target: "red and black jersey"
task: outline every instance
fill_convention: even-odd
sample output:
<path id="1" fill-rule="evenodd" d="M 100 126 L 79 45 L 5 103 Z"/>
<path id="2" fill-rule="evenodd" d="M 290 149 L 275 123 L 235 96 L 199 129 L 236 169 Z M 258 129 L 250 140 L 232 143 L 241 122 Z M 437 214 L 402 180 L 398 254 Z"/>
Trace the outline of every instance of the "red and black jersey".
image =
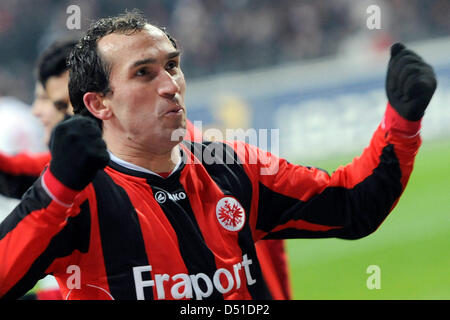
<path id="1" fill-rule="evenodd" d="M 257 241 L 255 245 L 256 251 L 260 264 L 264 278 L 268 286 L 271 295 L 274 299 L 281 300 L 290 300 L 292 297 L 291 287 L 289 275 L 287 255 L 285 251 L 285 244 L 283 239 L 273 239 L 271 240 L 265 240 Z M 202 132 L 193 125 L 191 121 L 187 120 L 187 134 L 184 139 L 187 140 L 197 142 L 202 142 Z"/>
<path id="2" fill-rule="evenodd" d="M 20 296 L 45 274 L 53 274 L 58 281 L 64 298 L 72 299 L 271 299 L 255 250 L 255 242 L 261 239 L 312 238 L 336 237 L 346 239 L 358 239 L 375 231 L 396 204 L 409 178 L 420 142 L 420 135 L 408 136 L 396 129 L 406 122 L 388 108 L 385 121 L 376 131 L 368 148 L 350 164 L 337 169 L 331 176 L 319 169 L 295 165 L 243 142 L 182 142 L 179 147 L 183 161 L 169 177 L 165 178 L 111 161 L 81 193 L 65 188 L 48 169 L 25 195 L 19 205 L 0 226 L 0 297 L 15 298 Z"/>
<path id="3" fill-rule="evenodd" d="M 0 193 L 6 196 L 20 199 L 25 192 L 34 182 L 40 175 L 50 160 L 52 155 L 48 152 L 34 154 L 28 153 L 21 153 L 13 156 L 0 153 Z M 256 243 L 256 250 L 260 261 L 264 276 L 269 286 L 272 296 L 276 299 L 290 299 L 291 295 L 286 254 L 284 250 L 284 245 L 283 240 L 267 240 Z M 202 132 L 193 125 L 191 121 L 187 120 L 187 136 L 184 138 L 191 141 L 202 141 Z"/>
<path id="4" fill-rule="evenodd" d="M 0 194 L 13 198 L 20 199 L 25 192 L 41 174 L 44 168 L 49 162 L 51 157 L 50 152 L 44 152 L 40 153 L 20 153 L 16 155 L 9 155 L 0 153 Z"/>

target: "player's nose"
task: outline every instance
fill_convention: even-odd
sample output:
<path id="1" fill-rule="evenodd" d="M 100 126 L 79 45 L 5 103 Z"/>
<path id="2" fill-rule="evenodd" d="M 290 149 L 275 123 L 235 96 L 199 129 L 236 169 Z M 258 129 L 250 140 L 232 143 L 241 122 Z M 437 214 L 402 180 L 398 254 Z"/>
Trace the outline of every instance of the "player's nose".
<path id="1" fill-rule="evenodd" d="M 177 82 L 174 76 L 173 76 L 166 71 L 162 73 L 158 90 L 159 95 L 166 98 L 173 98 L 180 91 L 180 87 Z"/>

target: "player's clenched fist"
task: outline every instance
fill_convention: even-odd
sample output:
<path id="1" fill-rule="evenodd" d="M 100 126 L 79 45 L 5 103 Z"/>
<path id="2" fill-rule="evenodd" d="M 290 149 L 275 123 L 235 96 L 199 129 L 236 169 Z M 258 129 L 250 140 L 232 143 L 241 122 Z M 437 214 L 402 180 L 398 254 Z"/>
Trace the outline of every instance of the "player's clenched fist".
<path id="1" fill-rule="evenodd" d="M 52 157 L 50 164 L 50 171 L 61 183 L 70 188 L 76 190 L 82 190 L 93 180 L 97 171 L 104 168 L 107 164 L 109 160 L 109 155 L 98 124 L 92 119 L 82 116 L 74 116 L 69 119 L 58 124 L 53 131 L 50 144 L 50 149 Z"/>
<path id="2" fill-rule="evenodd" d="M 431 99 L 436 88 L 437 82 L 433 69 L 420 56 L 408 49 L 402 43 L 396 43 L 391 48 L 391 56 L 388 67 L 386 83 L 386 88 L 388 99 L 392 107 L 404 118 L 411 121 L 416 121 L 421 119 Z"/>

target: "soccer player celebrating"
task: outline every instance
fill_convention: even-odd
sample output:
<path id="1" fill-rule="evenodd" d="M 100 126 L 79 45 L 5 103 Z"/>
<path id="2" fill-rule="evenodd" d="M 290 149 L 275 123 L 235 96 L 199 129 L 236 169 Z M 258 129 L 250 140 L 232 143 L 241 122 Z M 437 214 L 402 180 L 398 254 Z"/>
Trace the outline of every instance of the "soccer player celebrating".
<path id="1" fill-rule="evenodd" d="M 49 167 L 24 196 L 20 204 L 0 226 L 0 297 L 17 298 L 43 275 L 51 273 L 57 278 L 64 297 L 71 299 L 268 299 L 272 297 L 262 273 L 254 242 L 264 239 L 337 237 L 347 239 L 358 239 L 375 231 L 395 206 L 407 184 L 420 143 L 420 121 L 437 85 L 433 71 L 418 55 L 398 43 L 392 47 L 386 82 L 388 102 L 384 117 L 364 152 L 350 164 L 337 170 L 330 176 L 321 170 L 295 165 L 243 142 L 191 142 L 173 138 L 175 132 L 186 127 L 185 82 L 180 65 L 180 54 L 173 40 L 164 30 L 148 23 L 139 14 L 129 14 L 100 20 L 93 24 L 71 54 L 69 93 L 76 116 L 57 125 L 52 136 L 51 151 L 52 157 Z"/>
<path id="2" fill-rule="evenodd" d="M 55 125 L 73 113 L 68 90 L 69 74 L 67 59 L 76 42 L 71 38 L 58 40 L 42 53 L 37 64 L 37 72 L 38 80 L 36 84 L 35 97 L 32 107 L 33 114 L 40 119 L 45 129 L 45 143 L 49 143 L 51 132 Z M 40 175 L 51 158 L 50 152 L 36 153 L 22 153 L 12 156 L 0 153 L 0 194 L 20 199 L 24 193 Z M 284 243 L 280 240 L 264 240 L 257 243 L 256 250 L 261 262 L 261 266 L 265 278 L 268 283 L 272 296 L 277 299 L 290 299 L 290 286 L 288 275 L 286 256 L 284 249 Z M 186 124 L 187 130 L 186 139 L 201 141 L 202 134 L 188 119 Z"/>

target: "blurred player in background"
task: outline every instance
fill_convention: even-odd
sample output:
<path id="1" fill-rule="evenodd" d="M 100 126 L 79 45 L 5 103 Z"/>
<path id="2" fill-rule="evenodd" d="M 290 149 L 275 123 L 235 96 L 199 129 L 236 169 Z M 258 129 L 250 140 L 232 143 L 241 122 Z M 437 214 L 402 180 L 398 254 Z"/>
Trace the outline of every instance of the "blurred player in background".
<path id="1" fill-rule="evenodd" d="M 31 109 L 33 115 L 39 119 L 44 128 L 44 144 L 48 145 L 51 132 L 55 125 L 67 118 L 73 113 L 72 107 L 69 100 L 68 87 L 69 74 L 68 70 L 67 59 L 71 50 L 77 41 L 71 38 L 64 38 L 55 42 L 41 54 L 38 60 L 36 71 L 35 97 Z M 13 198 L 20 199 L 24 193 L 40 175 L 45 166 L 49 163 L 51 157 L 48 151 L 38 153 L 22 152 L 12 155 L 5 153 L 0 153 L 0 193 L 5 196 Z M 34 299 L 45 300 L 61 298 L 56 282 L 51 278 L 47 277 L 39 282 L 39 288 L 36 292 L 25 295 L 22 299 Z"/>
<path id="2" fill-rule="evenodd" d="M 69 100 L 68 89 L 68 68 L 66 60 L 71 50 L 76 42 L 74 39 L 66 39 L 57 41 L 44 51 L 40 57 L 37 64 L 37 78 L 35 89 L 35 99 L 32 106 L 32 112 L 41 122 L 44 127 L 44 143 L 48 144 L 51 132 L 55 125 L 72 114 L 74 114 Z M 22 152 L 12 156 L 5 153 L 0 153 L 0 193 L 5 196 L 20 199 L 24 193 L 40 175 L 45 166 L 50 160 L 50 153 L 46 151 L 39 153 Z"/>
<path id="3" fill-rule="evenodd" d="M 4 96 L 0 96 L 0 163 L 1 164 L 2 155 L 9 155 L 25 151 L 32 152 L 41 152 L 47 148 L 41 141 L 43 130 L 39 122 L 30 112 L 30 106 L 26 104 L 14 97 L 8 95 L 9 89 L 5 88 L 1 90 Z M 8 175 L 0 174 L 0 222 L 17 204 L 17 200 L 6 196 L 6 192 L 12 188 L 7 186 L 10 180 Z M 28 187 L 31 184 L 27 183 Z"/>
<path id="4" fill-rule="evenodd" d="M 48 145 L 51 132 L 53 128 L 57 123 L 73 114 L 73 110 L 70 102 L 68 90 L 69 72 L 67 63 L 67 59 L 72 49 L 77 42 L 78 39 L 70 38 L 56 41 L 43 53 L 38 63 L 38 86 L 42 85 L 47 98 L 52 102 L 54 108 L 40 108 L 36 104 L 32 110 L 34 115 L 41 120 L 46 130 L 46 134 L 44 138 Z"/>

